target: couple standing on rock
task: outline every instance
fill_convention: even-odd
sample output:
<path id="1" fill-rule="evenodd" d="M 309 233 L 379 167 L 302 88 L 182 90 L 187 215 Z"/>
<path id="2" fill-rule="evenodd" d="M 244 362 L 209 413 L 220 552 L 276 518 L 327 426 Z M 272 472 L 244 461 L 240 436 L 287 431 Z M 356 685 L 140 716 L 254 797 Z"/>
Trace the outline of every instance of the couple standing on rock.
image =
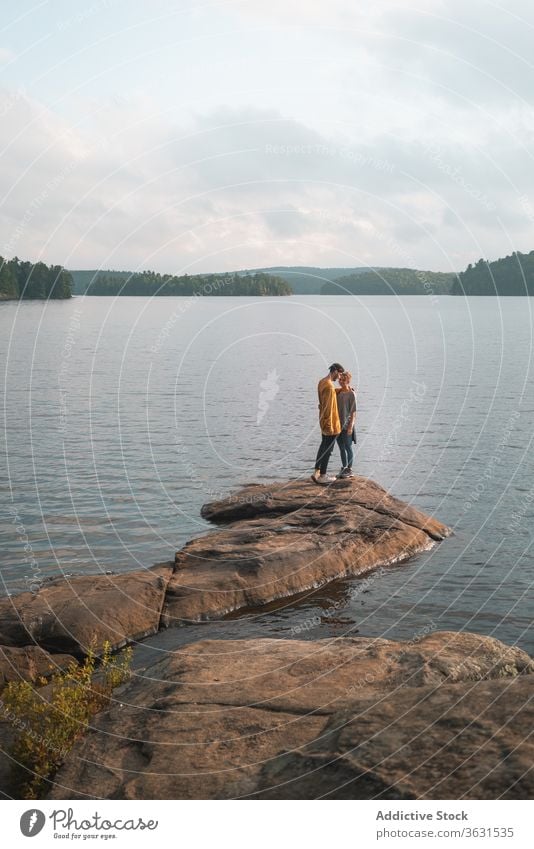
<path id="1" fill-rule="evenodd" d="M 353 445 L 356 441 L 355 423 L 356 419 L 356 395 L 350 384 L 352 376 L 338 363 L 333 363 L 330 367 L 328 375 L 318 382 L 319 418 L 322 436 L 322 440 L 317 455 L 314 472 L 311 477 L 314 483 L 321 485 L 327 485 L 336 479 L 326 474 L 328 465 L 336 440 L 340 448 L 342 467 L 337 478 L 350 478 L 355 476 L 352 471 L 353 453 Z M 340 383 L 339 388 L 333 386 L 336 380 Z"/>

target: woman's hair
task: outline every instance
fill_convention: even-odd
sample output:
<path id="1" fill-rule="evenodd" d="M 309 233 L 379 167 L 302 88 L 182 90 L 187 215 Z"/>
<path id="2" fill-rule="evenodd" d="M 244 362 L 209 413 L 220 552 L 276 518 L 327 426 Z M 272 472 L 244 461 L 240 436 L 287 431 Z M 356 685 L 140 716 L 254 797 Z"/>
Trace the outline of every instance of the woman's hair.
<path id="1" fill-rule="evenodd" d="M 340 382 L 342 377 L 346 379 L 349 389 L 353 391 L 354 393 L 356 392 L 356 388 L 352 385 L 352 375 L 349 371 L 344 371 L 342 375 L 340 375 Z"/>

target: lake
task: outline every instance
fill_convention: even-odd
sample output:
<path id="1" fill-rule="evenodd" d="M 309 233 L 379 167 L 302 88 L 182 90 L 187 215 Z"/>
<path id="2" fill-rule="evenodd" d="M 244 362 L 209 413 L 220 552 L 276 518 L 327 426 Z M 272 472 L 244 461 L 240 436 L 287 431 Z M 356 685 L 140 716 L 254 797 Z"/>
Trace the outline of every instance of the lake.
<path id="1" fill-rule="evenodd" d="M 175 550 L 208 527 L 200 517 L 200 506 L 243 483 L 310 475 L 319 441 L 316 386 L 334 359 L 351 371 L 358 394 L 358 440 L 354 471 L 375 480 L 397 495 L 453 527 L 455 535 L 424 555 L 382 571 L 378 577 L 337 582 L 297 601 L 287 600 L 255 614 L 192 626 L 159 636 L 146 646 L 169 647 L 198 637 L 293 636 L 310 639 L 358 634 L 410 639 L 434 629 L 468 630 L 494 636 L 533 652 L 532 601 L 534 512 L 532 302 L 530 298 L 378 297 L 292 297 L 286 298 L 124 298 L 76 297 L 69 301 L 0 303 L 5 439 L 1 485 L 3 498 L 1 570 L 4 592 L 15 592 L 49 574 L 131 570 L 173 558 Z M 340 469 L 337 448 L 330 470 Z"/>

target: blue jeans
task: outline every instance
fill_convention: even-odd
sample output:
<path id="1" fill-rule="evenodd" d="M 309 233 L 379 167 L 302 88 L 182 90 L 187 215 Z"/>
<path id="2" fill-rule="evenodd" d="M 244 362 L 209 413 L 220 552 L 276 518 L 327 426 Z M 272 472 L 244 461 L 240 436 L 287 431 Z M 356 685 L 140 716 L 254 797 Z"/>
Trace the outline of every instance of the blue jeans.
<path id="1" fill-rule="evenodd" d="M 317 455 L 315 466 L 315 468 L 320 470 L 320 475 L 325 475 L 327 471 L 329 460 L 335 445 L 336 439 L 336 435 L 330 435 L 322 434 L 322 440 Z"/>
<path id="2" fill-rule="evenodd" d="M 341 457 L 341 461 L 343 468 L 352 467 L 353 459 L 353 449 L 352 432 L 348 433 L 344 431 L 338 435 L 337 440 L 340 449 Z"/>

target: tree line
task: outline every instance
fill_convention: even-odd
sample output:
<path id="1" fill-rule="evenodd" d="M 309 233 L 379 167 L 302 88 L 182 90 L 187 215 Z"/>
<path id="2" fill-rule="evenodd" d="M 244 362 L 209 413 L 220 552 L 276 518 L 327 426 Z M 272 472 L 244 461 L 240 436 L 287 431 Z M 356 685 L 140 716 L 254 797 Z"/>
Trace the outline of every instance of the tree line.
<path id="1" fill-rule="evenodd" d="M 263 273 L 244 275 L 234 273 L 174 276 L 167 274 L 162 275 L 153 271 L 144 271 L 123 276 L 100 274 L 95 278 L 86 291 L 86 295 L 141 296 L 251 296 L 290 295 L 292 291 L 288 283 L 279 277 Z"/>
<path id="2" fill-rule="evenodd" d="M 456 277 L 454 273 L 435 272 L 404 268 L 378 268 L 373 270 L 340 276 L 333 281 L 325 283 L 321 289 L 321 294 L 336 295 L 420 295 L 429 294 L 442 295 L 450 293 Z"/>
<path id="3" fill-rule="evenodd" d="M 534 250 L 527 254 L 515 252 L 509 256 L 490 262 L 480 258 L 475 265 L 470 264 L 465 271 L 460 273 L 453 287 L 451 294 L 458 295 L 476 295 L 529 296 L 534 295 Z"/>
<path id="4" fill-rule="evenodd" d="M 71 297 L 73 284 L 72 277 L 62 266 L 56 265 L 49 266 L 42 262 L 35 263 L 19 260 L 17 256 L 11 260 L 7 260 L 0 256 L 0 300 L 17 299 L 62 299 Z"/>
<path id="5" fill-rule="evenodd" d="M 340 276 L 323 284 L 320 294 L 389 295 L 447 294 L 458 295 L 534 295 L 534 250 L 527 254 L 517 252 L 492 262 L 480 259 L 459 274 L 425 271 L 403 268 L 382 268 Z M 216 274 L 180 275 L 160 274 L 154 271 L 132 272 L 102 272 L 95 276 L 93 272 L 74 272 L 91 276 L 91 282 L 86 291 L 88 295 L 193 296 L 271 296 L 290 295 L 294 292 L 289 282 L 280 275 L 266 272 L 232 272 Z M 33 263 L 15 258 L 7 260 L 0 256 L 0 300 L 17 299 L 58 299 L 71 297 L 74 286 L 72 274 L 60 265 L 47 265 L 43 262 Z"/>

